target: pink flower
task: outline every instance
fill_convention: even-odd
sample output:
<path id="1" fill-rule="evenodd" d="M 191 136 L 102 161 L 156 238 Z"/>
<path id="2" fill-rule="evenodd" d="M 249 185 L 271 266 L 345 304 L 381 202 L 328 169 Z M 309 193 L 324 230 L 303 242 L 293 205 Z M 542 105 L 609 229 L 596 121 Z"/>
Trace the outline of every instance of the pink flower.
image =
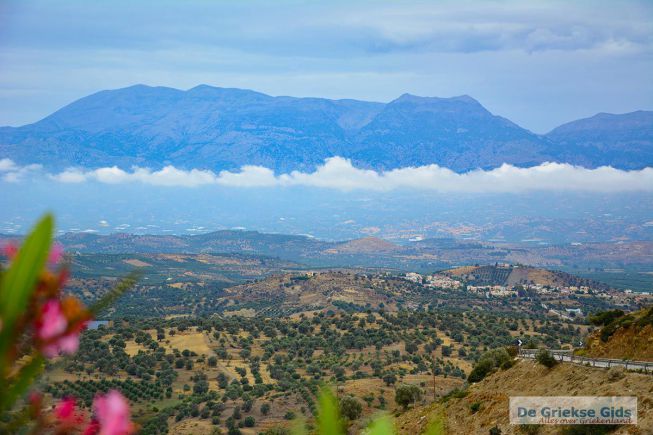
<path id="1" fill-rule="evenodd" d="M 97 420 L 100 426 L 99 435 L 127 435 L 133 433 L 134 426 L 130 419 L 130 414 L 129 405 L 127 401 L 121 393 L 115 390 L 111 390 L 105 396 L 96 396 L 93 406 Z"/>
<path id="2" fill-rule="evenodd" d="M 73 398 L 65 398 L 56 405 L 54 412 L 55 416 L 59 421 L 64 422 L 70 422 L 75 415 L 76 405 L 76 400 Z"/>
<path id="3" fill-rule="evenodd" d="M 70 333 L 59 338 L 52 342 L 45 345 L 41 348 L 41 352 L 48 358 L 53 358 L 62 354 L 70 355 L 76 353 L 79 347 L 79 333 Z"/>
<path id="4" fill-rule="evenodd" d="M 94 419 L 88 424 L 88 425 L 83 432 L 83 435 L 96 435 L 98 434 L 100 429 L 100 425 L 98 421 Z"/>
<path id="5" fill-rule="evenodd" d="M 48 257 L 48 263 L 51 265 L 56 265 L 62 260 L 64 252 L 63 246 L 59 243 L 55 242 L 52 246 Z"/>
<path id="6" fill-rule="evenodd" d="M 2 246 L 2 254 L 9 259 L 13 259 L 16 255 L 18 251 L 18 246 L 16 242 L 10 241 L 5 243 Z"/>
<path id="7" fill-rule="evenodd" d="M 79 333 L 71 333 L 64 336 L 59 339 L 57 343 L 62 353 L 69 354 L 73 354 L 78 350 L 79 346 Z"/>
<path id="8" fill-rule="evenodd" d="M 79 349 L 79 334 L 84 325 L 64 335 L 69 325 L 64 312 L 60 301 L 56 299 L 49 299 L 43 306 L 40 319 L 37 323 L 37 333 L 38 337 L 41 341 L 45 342 L 41 348 L 42 353 L 49 358 L 53 358 L 61 354 L 73 354 Z"/>
<path id="9" fill-rule="evenodd" d="M 38 337 L 42 340 L 50 340 L 64 333 L 68 325 L 68 322 L 64 314 L 59 300 L 55 299 L 50 299 L 43 305 L 41 315 L 40 321 L 38 325 Z"/>

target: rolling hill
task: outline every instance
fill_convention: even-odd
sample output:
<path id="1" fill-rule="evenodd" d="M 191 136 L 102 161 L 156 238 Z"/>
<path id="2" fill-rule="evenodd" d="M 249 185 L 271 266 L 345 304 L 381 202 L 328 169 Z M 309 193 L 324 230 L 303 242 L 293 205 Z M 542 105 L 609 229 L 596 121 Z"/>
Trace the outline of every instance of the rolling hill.
<path id="1" fill-rule="evenodd" d="M 80 232 L 63 234 L 56 239 L 71 253 L 115 254 L 236 254 L 274 257 L 315 267 L 376 267 L 428 273 L 461 265 L 506 263 L 521 264 L 550 269 L 563 269 L 586 278 L 611 283 L 616 287 L 649 290 L 648 274 L 635 271 L 633 276 L 616 273 L 604 273 L 596 268 L 644 267 L 643 271 L 647 270 L 653 255 L 653 242 L 641 242 L 588 243 L 581 245 L 557 245 L 535 246 L 496 244 L 448 238 L 428 239 L 407 244 L 397 244 L 380 238 L 372 237 L 340 241 L 328 241 L 302 235 L 274 234 L 240 230 L 223 230 L 195 235 L 169 235 L 116 233 L 106 235 Z M 556 276 L 546 276 L 522 268 L 511 277 L 513 284 L 523 281 L 546 279 L 543 283 L 567 282 L 564 272 L 556 272 Z M 9 241 L 20 239 L 20 236 L 0 234 L 0 246 Z M 593 272 L 570 266 L 584 264 L 592 267 Z"/>
<path id="2" fill-rule="evenodd" d="M 548 270 L 529 266 L 519 266 L 495 264 L 496 265 L 474 266 L 468 266 L 460 267 L 444 271 L 443 273 L 450 276 L 464 279 L 472 285 L 493 285 L 510 286 L 531 284 L 536 285 L 557 287 L 558 286 L 588 286 L 595 289 L 601 289 L 605 290 L 610 289 L 608 285 L 589 279 L 576 276 L 565 272 Z"/>
<path id="3" fill-rule="evenodd" d="M 311 170 L 328 158 L 336 155 L 352 159 L 356 166 L 379 169 L 436 164 L 458 171 L 496 167 L 504 163 L 529 166 L 548 161 L 566 162 L 591 167 L 609 164 L 622 168 L 640 168 L 653 165 L 653 112 L 642 111 L 620 115 L 599 114 L 595 117 L 566 124 L 545 135 L 537 135 L 485 109 L 479 102 L 468 96 L 445 98 L 422 97 L 406 94 L 388 103 L 314 98 L 274 97 L 250 90 L 221 88 L 201 85 L 185 91 L 171 88 L 136 85 L 126 88 L 98 92 L 71 103 L 40 121 L 25 126 L 0 128 L 0 158 L 10 158 L 19 163 L 40 163 L 49 168 L 119 166 L 125 168 L 135 165 L 157 168 L 170 164 L 184 168 L 237 169 L 244 165 L 262 165 L 278 171 Z"/>

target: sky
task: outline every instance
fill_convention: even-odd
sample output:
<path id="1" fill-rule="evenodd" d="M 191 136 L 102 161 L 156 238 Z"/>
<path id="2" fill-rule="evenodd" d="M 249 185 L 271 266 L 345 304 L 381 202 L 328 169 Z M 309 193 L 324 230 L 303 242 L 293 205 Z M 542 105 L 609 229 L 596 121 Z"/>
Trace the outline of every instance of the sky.
<path id="1" fill-rule="evenodd" d="M 309 96 L 389 101 L 406 92 L 424 96 L 472 95 L 491 111 L 539 134 L 565 122 L 602 112 L 621 113 L 653 107 L 653 2 L 649 1 L 394 1 L 196 1 L 52 1 L 0 0 L 0 125 L 20 125 L 36 121 L 62 106 L 91 93 L 141 83 L 187 89 L 203 83 L 215 86 L 248 88 L 274 95 Z"/>

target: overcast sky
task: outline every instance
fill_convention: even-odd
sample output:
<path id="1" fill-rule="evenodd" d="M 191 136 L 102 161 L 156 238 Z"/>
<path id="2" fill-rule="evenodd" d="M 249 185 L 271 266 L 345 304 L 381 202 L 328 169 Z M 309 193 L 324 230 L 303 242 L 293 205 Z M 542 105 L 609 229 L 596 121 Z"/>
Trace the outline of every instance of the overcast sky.
<path id="1" fill-rule="evenodd" d="M 99 90 L 141 83 L 187 89 L 201 83 L 217 86 L 249 88 L 275 95 L 312 96 L 389 101 L 406 92 L 427 96 L 450 96 L 469 94 L 485 105 L 488 109 L 540 134 L 561 123 L 601 112 L 621 113 L 641 109 L 653 110 L 653 1 L 634 1 L 422 1 L 260 1 L 70 1 L 0 0 L 0 125 L 19 125 L 37 120 L 77 98 Z"/>

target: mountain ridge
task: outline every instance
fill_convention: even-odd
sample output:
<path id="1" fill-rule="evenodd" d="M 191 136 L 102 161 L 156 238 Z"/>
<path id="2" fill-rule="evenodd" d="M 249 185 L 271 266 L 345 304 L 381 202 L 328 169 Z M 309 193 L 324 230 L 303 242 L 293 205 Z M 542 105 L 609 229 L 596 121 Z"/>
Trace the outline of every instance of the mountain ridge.
<path id="1" fill-rule="evenodd" d="M 139 84 L 124 88 L 100 91 L 72 102 L 37 122 L 18 127 L 0 127 L 0 157 L 9 158 L 20 164 L 39 163 L 50 168 L 120 166 L 146 166 L 154 169 L 169 165 L 185 168 L 236 170 L 245 165 L 262 165 L 278 172 L 313 170 L 331 156 L 350 158 L 356 166 L 381 170 L 436 164 L 460 172 L 498 167 L 505 163 L 527 168 L 550 160 L 591 167 L 609 165 L 624 169 L 638 169 L 653 165 L 653 112 L 638 111 L 620 115 L 602 114 L 564 124 L 543 135 L 536 134 L 490 111 L 469 95 L 449 97 L 422 97 L 406 93 L 387 103 L 355 100 L 307 97 L 273 96 L 252 90 L 199 85 L 187 90 Z"/>

